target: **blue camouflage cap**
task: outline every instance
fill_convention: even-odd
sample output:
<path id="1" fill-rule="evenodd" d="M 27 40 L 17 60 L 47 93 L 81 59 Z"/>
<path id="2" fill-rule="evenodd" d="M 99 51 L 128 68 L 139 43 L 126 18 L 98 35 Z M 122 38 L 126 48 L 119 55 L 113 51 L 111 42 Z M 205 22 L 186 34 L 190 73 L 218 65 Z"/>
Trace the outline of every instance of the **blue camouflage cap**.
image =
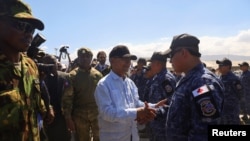
<path id="1" fill-rule="evenodd" d="M 154 52 L 149 61 L 152 62 L 153 60 L 157 60 L 162 62 L 166 62 L 167 60 L 167 55 L 163 54 L 163 52 Z"/>
<path id="2" fill-rule="evenodd" d="M 162 53 L 168 55 L 172 53 L 181 48 L 185 48 L 189 50 L 191 53 L 192 54 L 196 56 L 200 57 L 201 55 L 199 51 L 199 46 L 200 40 L 196 37 L 192 35 L 185 33 L 182 34 L 174 36 L 169 49 Z"/>
<path id="3" fill-rule="evenodd" d="M 216 64 L 220 65 L 221 66 L 232 66 L 232 64 L 231 60 L 228 59 L 228 58 L 224 58 L 221 60 L 216 60 Z"/>

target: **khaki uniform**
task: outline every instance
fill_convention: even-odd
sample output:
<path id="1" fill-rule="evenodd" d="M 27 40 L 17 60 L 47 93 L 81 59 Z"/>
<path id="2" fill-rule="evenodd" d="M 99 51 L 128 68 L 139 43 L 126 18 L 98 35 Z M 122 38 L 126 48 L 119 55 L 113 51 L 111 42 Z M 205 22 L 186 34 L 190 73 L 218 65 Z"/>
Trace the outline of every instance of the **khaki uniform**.
<path id="1" fill-rule="evenodd" d="M 102 74 L 98 71 L 96 69 L 92 68 L 88 71 L 83 70 L 79 68 L 76 68 L 70 72 L 69 81 L 69 82 L 65 88 L 64 94 L 62 100 L 62 106 L 64 114 L 64 115 L 67 119 L 70 115 L 75 123 L 77 137 L 78 137 L 79 141 L 89 141 L 90 139 L 90 134 L 94 135 L 93 136 L 93 140 L 95 141 L 99 141 L 99 131 L 97 118 L 98 114 L 98 110 L 94 97 L 94 92 L 98 82 L 102 77 Z M 91 129 L 92 133 L 89 133 Z"/>
<path id="2" fill-rule="evenodd" d="M 43 116 L 47 112 L 43 101 L 41 98 L 39 79 L 38 75 L 38 71 L 35 63 L 25 55 L 21 53 L 21 61 L 19 65 L 15 65 L 7 60 L 5 55 L 0 52 L 0 141 L 39 141 L 39 133 L 37 117 L 39 113 Z"/>

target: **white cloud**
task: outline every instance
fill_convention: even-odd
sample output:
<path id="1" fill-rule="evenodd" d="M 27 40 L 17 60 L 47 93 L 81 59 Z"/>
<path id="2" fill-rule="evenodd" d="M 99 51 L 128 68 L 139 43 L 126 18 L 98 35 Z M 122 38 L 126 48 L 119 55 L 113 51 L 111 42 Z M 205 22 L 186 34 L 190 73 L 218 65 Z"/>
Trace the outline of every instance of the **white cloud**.
<path id="1" fill-rule="evenodd" d="M 205 55 L 218 55 L 222 54 L 239 55 L 247 56 L 250 55 L 250 30 L 246 30 L 244 31 L 240 31 L 237 35 L 229 37 L 210 37 L 208 36 L 200 37 L 201 42 L 200 45 L 200 52 Z"/>
<path id="2" fill-rule="evenodd" d="M 228 37 L 205 36 L 198 37 L 200 40 L 200 52 L 204 55 L 220 55 L 224 54 L 231 55 L 241 55 L 246 56 L 250 55 L 250 29 L 246 30 L 244 30 L 239 32 L 237 35 Z M 145 43 L 145 44 L 122 43 L 117 43 L 127 45 L 131 53 L 136 55 L 139 57 L 151 57 L 154 51 L 164 51 L 168 49 L 171 43 L 172 37 L 163 37 L 157 41 Z M 109 48 L 103 50 L 107 52 L 107 55 L 112 48 L 113 47 L 109 47 Z M 93 50 L 94 54 L 96 54 L 100 49 L 98 50 Z"/>
<path id="3" fill-rule="evenodd" d="M 225 37 L 209 36 L 202 36 L 198 37 L 200 40 L 200 52 L 204 55 L 234 55 L 238 55 L 249 56 L 250 54 L 250 29 L 246 29 L 248 30 L 243 30 L 234 36 Z M 154 51 L 164 51 L 168 49 L 170 45 L 172 38 L 173 37 L 163 37 L 158 40 L 159 41 L 149 42 L 144 44 L 122 43 L 116 43 L 118 44 L 122 44 L 127 45 L 131 53 L 137 55 L 137 57 L 151 57 Z M 102 50 L 106 52 L 107 56 L 113 47 L 114 46 L 111 46 L 106 48 L 100 49 L 92 49 L 95 58 L 98 51 Z M 76 58 L 77 54 L 76 55 L 77 49 L 75 49 L 74 52 L 70 52 L 70 56 L 72 59 Z"/>

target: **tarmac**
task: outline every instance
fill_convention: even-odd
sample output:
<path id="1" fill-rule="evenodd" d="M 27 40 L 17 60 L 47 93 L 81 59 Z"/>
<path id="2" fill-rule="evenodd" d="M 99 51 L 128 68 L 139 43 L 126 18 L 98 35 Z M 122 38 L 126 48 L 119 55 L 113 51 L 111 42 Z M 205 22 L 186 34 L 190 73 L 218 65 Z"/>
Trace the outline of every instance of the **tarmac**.
<path id="1" fill-rule="evenodd" d="M 141 138 L 140 141 L 149 141 L 149 139 L 145 138 Z"/>
<path id="2" fill-rule="evenodd" d="M 142 133 L 139 132 L 140 137 L 141 135 L 140 141 L 149 141 L 149 138 L 147 138 L 143 137 Z M 246 121 L 248 122 L 244 122 L 245 125 L 250 125 L 250 120 Z M 138 128 L 139 131 L 144 128 L 139 126 L 139 130 Z M 240 120 L 243 116 L 244 115 L 240 115 Z M 247 117 L 250 119 L 250 116 Z M 93 141 L 93 138 L 90 140 Z M 140 128 L 141 128 L 141 129 L 140 130 Z"/>

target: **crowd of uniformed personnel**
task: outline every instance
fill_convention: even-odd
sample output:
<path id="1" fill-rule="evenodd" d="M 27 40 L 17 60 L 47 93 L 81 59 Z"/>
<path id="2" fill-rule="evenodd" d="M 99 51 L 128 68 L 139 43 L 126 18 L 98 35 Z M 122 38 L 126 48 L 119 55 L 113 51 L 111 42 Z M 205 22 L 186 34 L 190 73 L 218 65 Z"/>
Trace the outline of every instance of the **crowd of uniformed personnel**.
<path id="1" fill-rule="evenodd" d="M 147 138 L 151 141 L 206 141 L 208 134 L 207 128 L 208 124 L 236 125 L 250 124 L 250 76 L 249 65 L 246 61 L 239 64 L 242 73 L 239 78 L 231 71 L 232 63 L 230 59 L 226 58 L 215 61 L 218 65 L 218 73 L 211 72 L 200 60 L 201 54 L 199 50 L 199 38 L 186 33 L 174 36 L 170 48 L 161 52 L 154 52 L 149 60 L 141 56 L 137 61 L 137 65 L 131 68 L 131 60 L 136 60 L 136 56 L 130 54 L 127 46 L 121 45 L 115 46 L 109 55 L 109 60 L 113 62 L 108 66 L 106 52 L 102 51 L 98 52 L 96 61 L 90 48 L 82 47 L 78 49 L 75 65 L 63 70 L 59 68 L 61 66 L 56 56 L 45 53 L 34 58 L 27 55 L 27 51 L 31 43 L 35 29 L 44 30 L 44 23 L 32 15 L 30 7 L 21 0 L 0 0 L 0 141 L 7 141 L 89 141 L 106 141 L 103 136 L 108 136 L 115 141 L 129 141 L 139 141 L 134 136 L 135 132 L 142 138 Z M 115 92 L 107 81 L 112 79 L 120 83 L 113 86 L 123 85 L 122 92 L 117 94 L 124 94 L 127 99 L 117 104 L 125 107 L 117 107 L 116 99 L 120 99 L 118 95 L 114 99 L 111 95 Z M 112 130 L 100 136 L 98 131 L 107 128 L 104 123 L 109 124 L 118 129 L 115 125 L 123 125 L 125 132 L 132 130 L 126 135 L 121 134 L 124 129 Z M 99 113 L 106 114 L 111 110 L 100 107 L 96 100 L 110 100 L 110 103 L 102 103 L 102 106 L 110 106 L 117 110 L 111 111 L 109 118 L 101 118 Z M 137 120 L 138 132 L 129 126 L 131 121 L 129 113 L 138 115 L 132 121 Z M 167 58 L 172 64 L 173 70 L 168 70 L 166 66 Z M 137 107 L 135 101 L 139 102 L 145 107 Z M 125 84 L 123 84 L 116 80 L 121 77 Z M 130 102 L 122 105 L 124 101 Z M 127 70 L 131 71 L 123 75 Z M 106 94 L 102 98 L 102 92 Z"/>

